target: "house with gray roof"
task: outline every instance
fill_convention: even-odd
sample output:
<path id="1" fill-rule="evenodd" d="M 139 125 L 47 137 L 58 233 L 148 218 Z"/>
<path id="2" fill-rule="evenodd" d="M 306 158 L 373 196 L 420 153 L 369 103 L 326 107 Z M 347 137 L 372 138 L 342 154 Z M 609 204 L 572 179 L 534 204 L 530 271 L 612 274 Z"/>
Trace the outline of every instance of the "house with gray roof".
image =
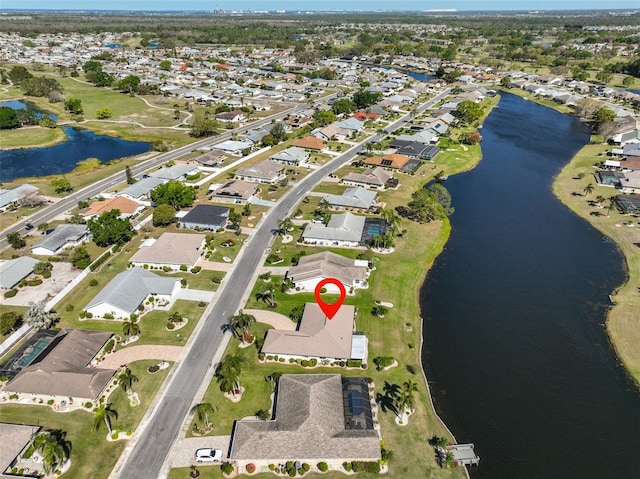
<path id="1" fill-rule="evenodd" d="M 39 193 L 39 189 L 36 187 L 27 183 L 18 186 L 10 190 L 0 189 L 0 210 L 4 211 L 7 208 L 11 205 L 19 202 L 23 198 L 37 195 Z"/>
<path id="2" fill-rule="evenodd" d="M 148 197 L 150 191 L 167 181 L 166 179 L 155 177 L 147 177 L 140 180 L 133 184 L 129 185 L 124 189 L 116 194 L 119 196 L 123 196 L 133 200 L 138 201 Z"/>
<path id="3" fill-rule="evenodd" d="M 4 392 L 26 395 L 46 400 L 53 399 L 78 401 L 79 403 L 97 400 L 103 393 L 116 372 L 114 369 L 104 369 L 91 366 L 94 359 L 113 335 L 111 332 L 91 331 L 76 329 L 62 329 L 37 357 L 6 384 Z"/>
<path id="4" fill-rule="evenodd" d="M 241 156 L 243 151 L 243 150 L 252 148 L 253 143 L 249 141 L 242 141 L 228 140 L 214 146 L 218 149 L 233 155 Z"/>
<path id="5" fill-rule="evenodd" d="M 226 207 L 214 205 L 202 204 L 197 205 L 183 217 L 179 220 L 181 228 L 195 229 L 199 229 L 211 231 L 216 231 L 225 228 L 227 224 L 230 209 Z"/>
<path id="6" fill-rule="evenodd" d="M 389 185 L 390 180 L 393 178 L 393 173 L 384 169 L 381 167 L 374 167 L 376 168 L 366 170 L 362 173 L 350 172 L 342 178 L 342 182 L 349 185 L 375 189 L 381 189 Z"/>
<path id="7" fill-rule="evenodd" d="M 334 214 L 331 218 L 326 226 L 322 225 L 310 224 L 306 227 L 302 235 L 304 242 L 308 244 L 330 246 L 355 247 L 361 243 L 366 218 L 346 212 L 342 214 Z"/>
<path id="8" fill-rule="evenodd" d="M 313 292 L 319 282 L 327 278 L 334 278 L 339 280 L 348 292 L 353 288 L 361 288 L 366 286 L 368 275 L 368 260 L 354 260 L 329 251 L 325 251 L 314 254 L 301 256 L 297 265 L 290 268 L 286 273 L 286 277 L 292 280 L 296 289 L 300 289 Z M 337 286 L 330 283 L 325 286 L 329 293 L 340 291 Z"/>
<path id="9" fill-rule="evenodd" d="M 285 178 L 281 173 L 284 166 L 274 161 L 268 159 L 242 168 L 240 168 L 235 172 L 235 176 L 243 180 L 260 183 L 274 183 Z"/>
<path id="10" fill-rule="evenodd" d="M 214 201 L 218 201 L 231 202 L 237 204 L 244 204 L 252 197 L 256 190 L 256 184 L 239 180 L 233 180 L 214 190 L 210 195 L 210 199 Z"/>
<path id="11" fill-rule="evenodd" d="M 147 176 L 157 178 L 168 181 L 173 180 L 184 180 L 187 176 L 195 174 L 199 171 L 197 167 L 193 165 L 187 164 L 175 164 L 170 167 L 164 167 L 152 172 Z"/>
<path id="12" fill-rule="evenodd" d="M 26 256 L 23 256 L 0 263 L 0 288 L 5 289 L 10 289 L 17 285 L 20 281 L 33 273 L 33 268 L 39 261 L 33 258 Z"/>
<path id="13" fill-rule="evenodd" d="M 42 240 L 34 245 L 31 250 L 33 254 L 50 256 L 58 254 L 68 247 L 77 246 L 87 239 L 90 233 L 86 225 L 82 224 L 61 224 L 51 233 Z"/>
<path id="14" fill-rule="evenodd" d="M 338 209 L 355 208 L 369 210 L 377 204 L 375 200 L 377 193 L 374 191 L 357 186 L 357 187 L 346 189 L 341 195 L 331 194 L 327 194 L 323 196 L 323 199 L 329 203 L 334 209 Z"/>
<path id="15" fill-rule="evenodd" d="M 205 241 L 205 234 L 177 233 L 167 233 L 162 234 L 158 239 L 149 239 L 144 241 L 137 252 L 130 258 L 130 265 L 141 267 L 162 268 L 166 266 L 177 272 L 183 264 L 189 268 L 194 267 L 201 257 Z"/>
<path id="16" fill-rule="evenodd" d="M 289 461 L 298 461 L 312 463 L 323 461 L 338 465 L 346 461 L 377 461 L 381 458 L 380 437 L 374 426 L 372 416 L 372 402 L 366 378 L 344 378 L 336 374 L 307 374 L 293 375 L 285 374 L 280 377 L 276 394 L 273 418 L 266 421 L 251 419 L 236 420 L 232 435 L 229 458 L 242 467 L 249 463 L 283 463 Z"/>
<path id="17" fill-rule="evenodd" d="M 107 314 L 112 316 L 116 319 L 128 319 L 132 314 L 137 312 L 140 305 L 144 305 L 152 296 L 154 300 L 151 306 L 160 303 L 169 304 L 173 302 L 176 293 L 180 287 L 180 278 L 168 277 L 163 277 L 142 268 L 132 268 L 116 275 L 89 303 L 85 309 L 96 317 L 103 317 Z"/>
<path id="18" fill-rule="evenodd" d="M 19 479 L 27 477 L 34 477 L 30 474 L 27 476 L 20 474 L 12 473 L 12 468 L 17 465 L 23 453 L 25 453 L 33 438 L 41 428 L 41 426 L 35 426 L 19 424 L 0 423 L 0 436 L 3 441 L 3 445 L 0 449 L 0 478 L 5 479 L 11 478 L 14 479 Z"/>
<path id="19" fill-rule="evenodd" d="M 296 147 L 291 147 L 287 149 L 277 153 L 269 158 L 272 160 L 282 163 L 286 165 L 297 165 L 306 161 L 310 158 L 310 154 L 302 148 Z"/>

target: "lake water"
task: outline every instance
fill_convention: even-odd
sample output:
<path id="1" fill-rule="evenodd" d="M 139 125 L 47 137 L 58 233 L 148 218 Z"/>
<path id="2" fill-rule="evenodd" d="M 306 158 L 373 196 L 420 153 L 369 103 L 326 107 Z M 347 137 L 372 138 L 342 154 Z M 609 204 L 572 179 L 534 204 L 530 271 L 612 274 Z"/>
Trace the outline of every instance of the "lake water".
<path id="1" fill-rule="evenodd" d="M 535 479 L 639 478 L 640 470 L 640 395 L 626 376 L 608 342 L 603 325 L 609 304 L 608 295 L 624 281 L 623 259 L 614 246 L 587 223 L 566 209 L 551 193 L 552 178 L 589 139 L 588 129 L 576 120 L 510 94 L 503 94 L 499 105 L 484 123 L 482 149 L 484 158 L 473 171 L 451 177 L 445 184 L 451 193 L 455 208 L 450 239 L 420 291 L 424 331 L 423 361 L 438 412 L 460 442 L 473 442 L 481 459 L 479 467 L 470 468 L 472 479 Z"/>
<path id="2" fill-rule="evenodd" d="M 140 154 L 149 151 L 151 143 L 127 141 L 120 138 L 103 135 L 98 135 L 86 130 L 77 129 L 70 127 L 63 127 L 68 137 L 67 141 L 50 147 L 17 149 L 0 151 L 0 182 L 6 182 L 18 178 L 37 176 L 44 176 L 68 173 L 76 167 L 77 163 L 91 157 L 99 158 L 103 163 L 116 159 Z M 20 108 L 25 102 L 2 102 L 1 106 L 9 106 L 13 108 Z"/>

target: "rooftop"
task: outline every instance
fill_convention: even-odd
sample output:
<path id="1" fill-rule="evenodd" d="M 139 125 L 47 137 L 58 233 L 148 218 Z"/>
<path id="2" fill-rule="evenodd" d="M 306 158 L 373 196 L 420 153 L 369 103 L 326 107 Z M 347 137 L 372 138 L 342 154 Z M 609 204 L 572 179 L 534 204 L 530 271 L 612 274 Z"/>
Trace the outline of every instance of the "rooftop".
<path id="1" fill-rule="evenodd" d="M 0 287 L 6 289 L 10 289 L 24 278 L 33 272 L 33 268 L 39 261 L 33 258 L 26 256 L 21 256 L 21 257 L 6 261 L 0 264 Z"/>
<path id="2" fill-rule="evenodd" d="M 200 249 L 205 238 L 204 234 L 172 233 L 163 233 L 151 246 L 143 246 L 131 257 L 130 262 L 145 263 L 154 263 L 180 265 L 194 265 L 200 257 L 201 253 Z"/>

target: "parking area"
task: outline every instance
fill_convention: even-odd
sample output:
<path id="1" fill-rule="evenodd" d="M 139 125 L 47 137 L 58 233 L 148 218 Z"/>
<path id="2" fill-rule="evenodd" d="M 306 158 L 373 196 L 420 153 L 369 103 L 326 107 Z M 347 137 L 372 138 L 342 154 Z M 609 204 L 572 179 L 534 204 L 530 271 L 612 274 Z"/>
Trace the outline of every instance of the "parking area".
<path id="1" fill-rule="evenodd" d="M 188 467 L 197 463 L 194 458 L 195 451 L 200 448 L 208 448 L 221 449 L 223 452 L 223 462 L 226 458 L 229 450 L 231 435 L 224 436 L 197 437 L 191 438 L 179 438 L 172 449 L 170 455 L 169 463 L 170 467 Z M 208 463 L 202 463 L 203 466 Z"/>

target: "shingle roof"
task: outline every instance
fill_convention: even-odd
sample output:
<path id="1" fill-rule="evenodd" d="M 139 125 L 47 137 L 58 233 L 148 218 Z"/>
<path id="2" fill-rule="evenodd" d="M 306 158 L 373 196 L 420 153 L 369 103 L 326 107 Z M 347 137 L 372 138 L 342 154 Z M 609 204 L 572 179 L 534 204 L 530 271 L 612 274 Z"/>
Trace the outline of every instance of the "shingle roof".
<path id="1" fill-rule="evenodd" d="M 393 174 L 384 170 L 382 167 L 376 167 L 361 173 L 350 172 L 342 178 L 345 181 L 365 184 L 377 186 L 384 186 L 388 180 L 392 178 Z"/>
<path id="2" fill-rule="evenodd" d="M 16 424 L 0 423 L 0 435 L 3 441 L 2 447 L 0 447 L 0 477 L 12 477 L 2 475 L 1 473 L 10 467 L 12 462 L 29 443 L 32 437 L 40 428 L 40 426 L 35 426 Z"/>
<path id="3" fill-rule="evenodd" d="M 176 164 L 169 167 L 161 168 L 149 174 L 149 177 L 159 178 L 169 180 L 176 180 L 184 176 L 188 173 L 194 170 L 194 166 L 186 164 Z"/>
<path id="4" fill-rule="evenodd" d="M 258 163 L 242 168 L 238 169 L 235 174 L 236 176 L 260 179 L 265 179 L 271 181 L 278 177 L 282 169 L 283 166 L 271 160 L 267 159 Z"/>
<path id="5" fill-rule="evenodd" d="M 0 190 L 0 209 L 18 200 L 22 197 L 33 195 L 38 193 L 39 189 L 36 187 L 27 183 L 19 186 L 10 190 Z"/>
<path id="6" fill-rule="evenodd" d="M 49 351 L 43 358 L 20 371 L 6 386 L 5 390 L 10 392 L 73 397 L 95 399 L 104 389 L 115 373 L 113 369 L 88 368 L 90 362 L 114 334 L 107 332 L 76 330 L 62 330 L 51 343 Z"/>
<path id="7" fill-rule="evenodd" d="M 205 238 L 205 234 L 171 233 L 164 233 L 150 246 L 143 246 L 131 257 L 130 262 L 145 263 L 155 263 L 171 265 L 185 265 L 192 266 L 197 262 L 201 255 L 200 248 Z"/>
<path id="8" fill-rule="evenodd" d="M 326 226 L 313 225 L 313 224 L 307 226 L 302 234 L 304 238 L 359 242 L 361 239 L 366 217 L 362 216 L 358 216 L 347 212 L 342 214 L 334 214 Z"/>
<path id="9" fill-rule="evenodd" d="M 213 197 L 240 199 L 247 199 L 251 197 L 257 188 L 255 184 L 239 180 L 235 180 L 227 183 L 213 192 Z"/>
<path id="10" fill-rule="evenodd" d="M 60 224 L 54 231 L 32 247 L 32 250 L 36 248 L 44 248 L 53 252 L 55 252 L 64 246 L 69 242 L 74 242 L 79 240 L 88 233 L 87 226 L 80 224 Z"/>
<path id="11" fill-rule="evenodd" d="M 7 289 L 11 288 L 27 276 L 33 272 L 33 268 L 39 261 L 33 258 L 27 256 L 23 256 L 2 263 L 0 266 L 0 287 Z"/>
<path id="12" fill-rule="evenodd" d="M 369 209 L 373 205 L 377 192 L 363 188 L 358 186 L 358 187 L 346 189 L 341 195 L 328 194 L 323 197 L 329 204 L 337 206 L 359 208 Z"/>
<path id="13" fill-rule="evenodd" d="M 279 380 L 275 413 L 275 419 L 267 421 L 253 420 L 244 420 L 236 421 L 231 446 L 230 458 L 234 460 L 268 460 L 273 462 L 293 460 L 380 460 L 380 438 L 374 429 L 350 429 L 345 427 L 345 409 L 342 380 L 339 375 L 305 374 L 303 375 L 283 375 Z"/>
<path id="14" fill-rule="evenodd" d="M 166 181 L 162 179 L 154 177 L 147 177 L 133 184 L 128 186 L 123 190 L 118 193 L 118 195 L 127 195 L 133 198 L 140 198 L 148 194 L 152 190 Z"/>
<path id="15" fill-rule="evenodd" d="M 297 163 L 302 161 L 306 159 L 309 155 L 303 149 L 296 147 L 291 147 L 287 149 L 276 154 L 271 157 L 272 159 L 281 161 Z"/>
<path id="16" fill-rule="evenodd" d="M 355 280 L 365 281 L 367 268 L 363 266 L 354 266 L 354 260 L 328 251 L 300 257 L 299 261 L 297 266 L 291 267 L 286 274 L 295 282 L 303 281 L 308 279 L 332 277 L 338 279 L 347 287 L 353 286 Z"/>
<path id="17" fill-rule="evenodd" d="M 180 281 L 180 278 L 175 278 L 163 277 L 141 268 L 131 268 L 115 276 L 94 298 L 86 307 L 87 310 L 101 304 L 106 303 L 123 311 L 133 313 L 150 293 L 167 295 L 171 294 L 176 283 Z"/>
<path id="18" fill-rule="evenodd" d="M 183 224 L 192 224 L 199 225 L 205 228 L 208 227 L 220 227 L 226 224 L 229 213 L 229 208 L 221 206 L 201 204 L 196 206 L 179 221 Z"/>

